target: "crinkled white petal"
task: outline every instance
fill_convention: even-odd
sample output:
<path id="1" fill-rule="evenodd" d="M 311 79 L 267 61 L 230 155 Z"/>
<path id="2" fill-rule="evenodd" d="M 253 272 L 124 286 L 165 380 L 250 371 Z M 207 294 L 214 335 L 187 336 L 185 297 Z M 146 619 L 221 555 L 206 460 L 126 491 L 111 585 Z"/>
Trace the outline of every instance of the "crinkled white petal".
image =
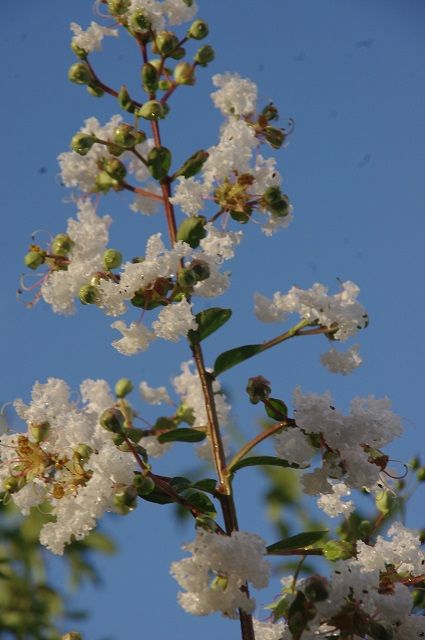
<path id="1" fill-rule="evenodd" d="M 147 382 L 142 381 L 139 386 L 140 393 L 144 401 L 151 405 L 167 404 L 171 405 L 172 401 L 168 393 L 166 388 L 162 386 L 155 388 L 149 386 Z"/>
<path id="2" fill-rule="evenodd" d="M 105 27 L 100 25 L 92 20 L 90 27 L 85 31 L 76 23 L 72 22 L 70 26 L 71 30 L 74 34 L 72 41 L 73 44 L 89 53 L 95 50 L 100 50 L 102 41 L 105 36 L 111 36 L 118 37 L 118 30 Z"/>
<path id="3" fill-rule="evenodd" d="M 154 337 L 153 333 L 146 328 L 142 323 L 133 322 L 128 326 L 122 321 L 117 321 L 112 323 L 111 327 L 116 329 L 122 333 L 123 337 L 112 342 L 112 346 L 124 355 L 133 355 L 142 351 L 145 351 Z"/>
<path id="4" fill-rule="evenodd" d="M 180 302 L 171 304 L 162 309 L 159 314 L 157 320 L 153 322 L 152 327 L 157 337 L 176 342 L 182 337 L 186 336 L 189 330 L 195 330 L 198 326 L 191 310 L 192 306 L 184 297 Z"/>
<path id="5" fill-rule="evenodd" d="M 340 352 L 333 348 L 319 357 L 321 362 L 331 373 L 340 373 L 343 375 L 347 375 L 362 364 L 362 359 L 359 353 L 360 344 L 352 345 L 346 352 Z"/>

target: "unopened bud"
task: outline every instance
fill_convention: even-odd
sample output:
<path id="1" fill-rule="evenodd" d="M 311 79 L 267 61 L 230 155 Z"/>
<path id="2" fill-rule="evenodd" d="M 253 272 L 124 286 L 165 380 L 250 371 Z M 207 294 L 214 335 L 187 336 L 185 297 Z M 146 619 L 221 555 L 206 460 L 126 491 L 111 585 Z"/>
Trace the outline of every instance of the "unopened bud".
<path id="1" fill-rule="evenodd" d="M 184 268 L 178 272 L 177 281 L 180 286 L 184 288 L 192 287 L 196 284 L 197 280 L 195 273 L 188 268 Z"/>
<path id="2" fill-rule="evenodd" d="M 138 32 L 142 32 L 151 29 L 151 22 L 147 18 L 145 14 L 142 10 L 137 10 L 131 14 L 129 21 L 129 26 L 131 30 Z"/>
<path id="3" fill-rule="evenodd" d="M 126 12 L 130 5 L 130 0 L 107 0 L 108 8 L 110 15 L 121 15 Z"/>
<path id="4" fill-rule="evenodd" d="M 164 79 L 160 79 L 158 83 L 158 88 L 162 91 L 167 91 L 172 86 L 172 82 L 168 80 Z"/>
<path id="5" fill-rule="evenodd" d="M 112 433 L 121 434 L 123 430 L 125 420 L 124 416 L 119 409 L 115 408 L 111 408 L 105 410 L 101 415 L 99 421 L 101 426 Z"/>
<path id="6" fill-rule="evenodd" d="M 79 84 L 89 84 L 93 79 L 91 72 L 88 66 L 85 62 L 78 62 L 71 66 L 68 72 L 68 77 L 70 81 Z"/>
<path id="7" fill-rule="evenodd" d="M 195 248 L 199 246 L 201 239 L 206 238 L 206 228 L 205 230 L 206 218 L 203 216 L 192 216 L 184 219 L 177 230 L 177 240 L 188 244 L 191 248 Z"/>
<path id="8" fill-rule="evenodd" d="M 182 0 L 187 7 L 192 7 L 193 5 L 193 1 L 195 0 Z"/>
<path id="9" fill-rule="evenodd" d="M 61 639 L 62 640 L 82 640 L 82 635 L 79 633 L 75 631 L 70 631 L 62 636 Z"/>
<path id="10" fill-rule="evenodd" d="M 140 108 L 137 113 L 138 116 L 148 120 L 157 120 L 163 118 L 165 114 L 164 111 L 164 107 L 159 101 L 151 100 L 144 103 Z"/>
<path id="11" fill-rule="evenodd" d="M 114 507 L 116 512 L 122 515 L 126 515 L 133 510 L 137 505 L 137 492 L 136 487 L 130 486 L 123 491 L 114 495 L 113 502 Z"/>
<path id="12" fill-rule="evenodd" d="M 95 190 L 103 193 L 107 193 L 111 189 L 119 190 L 121 184 L 116 180 L 111 177 L 106 171 L 100 171 L 97 176 L 95 182 Z"/>
<path id="13" fill-rule="evenodd" d="M 87 57 L 87 51 L 81 47 L 76 44 L 76 43 L 72 41 L 71 44 L 71 48 L 72 50 L 80 59 L 85 60 Z"/>
<path id="14" fill-rule="evenodd" d="M 373 530 L 373 526 L 371 522 L 367 520 L 362 520 L 359 525 L 358 528 L 358 532 L 360 537 L 362 538 L 366 538 L 370 536 Z"/>
<path id="15" fill-rule="evenodd" d="M 416 472 L 416 476 L 418 481 L 420 482 L 424 482 L 425 480 L 425 467 L 420 467 Z"/>
<path id="16" fill-rule="evenodd" d="M 160 180 L 167 176 L 171 164 L 172 156 L 170 150 L 164 147 L 153 147 L 149 152 L 147 156 L 147 162 L 149 171 L 153 178 Z"/>
<path id="17" fill-rule="evenodd" d="M 92 83 L 87 86 L 87 89 L 88 93 L 94 97 L 102 97 L 104 94 L 104 90 L 97 84 Z"/>
<path id="18" fill-rule="evenodd" d="M 166 31 L 162 31 L 157 33 L 155 40 L 155 47 L 160 54 L 165 57 L 169 55 L 173 50 L 177 48 L 179 41 L 177 37 L 173 32 Z"/>
<path id="19" fill-rule="evenodd" d="M 132 391 L 134 387 L 132 381 L 127 378 L 120 378 L 115 385 L 115 393 L 118 398 L 123 398 L 128 395 Z"/>
<path id="20" fill-rule="evenodd" d="M 315 602 L 319 602 L 323 601 L 327 599 L 329 595 L 329 590 L 328 583 L 326 579 L 320 576 L 315 575 L 309 578 L 304 584 L 303 589 L 304 593 L 308 600 Z"/>
<path id="21" fill-rule="evenodd" d="M 35 270 L 39 268 L 45 261 L 45 257 L 44 252 L 34 251 L 30 251 L 25 255 L 24 260 L 25 265 L 30 269 Z"/>
<path id="22" fill-rule="evenodd" d="M 183 58 L 186 54 L 186 50 L 185 48 L 180 46 L 175 49 L 170 53 L 170 57 L 175 60 L 179 60 Z"/>
<path id="23" fill-rule="evenodd" d="M 50 430 L 50 425 L 48 421 L 37 424 L 30 423 L 28 431 L 34 441 L 38 444 L 41 442 L 45 441 Z"/>
<path id="24" fill-rule="evenodd" d="M 81 462 L 87 462 L 93 452 L 93 450 L 89 445 L 82 443 L 81 443 L 77 445 L 77 446 L 73 451 L 75 457 Z"/>
<path id="25" fill-rule="evenodd" d="M 193 85 L 195 82 L 194 70 L 191 64 L 187 62 L 182 62 L 177 64 L 174 70 L 174 77 L 176 84 L 181 85 Z"/>
<path id="26" fill-rule="evenodd" d="M 125 123 L 121 123 L 115 130 L 113 136 L 113 142 L 120 147 L 124 147 L 126 149 L 130 149 L 134 147 L 136 143 L 136 137 L 134 128 L 130 125 Z"/>
<path id="27" fill-rule="evenodd" d="M 153 480 L 149 477 L 142 474 L 135 475 L 135 477 L 133 482 L 139 496 L 149 495 L 155 488 L 155 484 Z"/>
<path id="28" fill-rule="evenodd" d="M 263 199 L 265 203 L 265 204 L 273 206 L 274 205 L 279 203 L 282 197 L 282 193 L 279 187 L 268 187 L 264 193 L 263 195 Z"/>
<path id="29" fill-rule="evenodd" d="M 188 37 L 198 40 L 200 40 L 204 38 L 208 35 L 209 31 L 208 25 L 205 21 L 198 19 L 193 22 L 188 31 Z"/>
<path id="30" fill-rule="evenodd" d="M 103 264 L 104 268 L 108 271 L 112 269 L 118 268 L 122 262 L 122 253 L 114 249 L 109 249 L 104 252 L 102 259 Z"/>
<path id="31" fill-rule="evenodd" d="M 51 245 L 51 252 L 55 255 L 64 257 L 68 255 L 72 247 L 73 243 L 70 237 L 66 234 L 57 234 L 54 238 Z"/>
<path id="32" fill-rule="evenodd" d="M 210 268 L 207 262 L 199 259 L 195 259 L 197 260 L 192 261 L 188 268 L 195 275 L 196 281 L 200 282 L 207 279 L 210 275 Z"/>
<path id="33" fill-rule="evenodd" d="M 99 295 L 97 287 L 91 284 L 87 284 L 89 285 L 84 285 L 80 288 L 79 293 L 79 298 L 81 303 L 86 305 L 89 304 L 95 304 L 98 300 Z"/>
<path id="34" fill-rule="evenodd" d="M 125 178 L 127 171 L 125 165 L 121 161 L 116 158 L 107 159 L 101 163 L 101 168 L 110 176 L 114 179 L 120 182 Z"/>
<path id="35" fill-rule="evenodd" d="M 194 57 L 194 61 L 200 66 L 205 67 L 211 62 L 215 59 L 215 51 L 210 45 L 206 45 L 198 49 Z"/>
<path id="36" fill-rule="evenodd" d="M 142 68 L 142 73 L 141 71 L 143 89 L 148 93 L 155 93 L 158 87 L 159 75 L 157 70 L 155 66 L 150 63 L 145 63 Z"/>
<path id="37" fill-rule="evenodd" d="M 126 111 L 133 114 L 135 110 L 135 106 L 125 85 L 122 85 L 118 93 L 117 99 L 121 107 Z"/>

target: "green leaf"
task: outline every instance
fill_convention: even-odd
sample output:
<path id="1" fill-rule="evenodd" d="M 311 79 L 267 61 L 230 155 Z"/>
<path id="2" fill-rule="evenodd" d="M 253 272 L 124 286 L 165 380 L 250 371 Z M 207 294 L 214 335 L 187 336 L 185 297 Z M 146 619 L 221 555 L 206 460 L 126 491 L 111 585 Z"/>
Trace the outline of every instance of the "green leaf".
<path id="1" fill-rule="evenodd" d="M 308 547 L 316 542 L 329 532 L 325 530 L 323 531 L 319 531 L 303 532 L 281 540 L 271 545 L 267 546 L 267 553 L 273 553 L 274 551 L 295 549 Z"/>
<path id="2" fill-rule="evenodd" d="M 217 358 L 214 365 L 214 374 L 217 376 L 227 370 L 245 360 L 250 358 L 259 353 L 263 350 L 263 345 L 259 344 L 255 344 L 253 345 L 244 345 L 227 351 L 220 354 Z"/>
<path id="3" fill-rule="evenodd" d="M 196 330 L 190 330 L 188 333 L 188 337 L 192 345 L 199 343 L 217 330 L 229 320 L 232 314 L 232 310 L 217 307 L 213 307 L 200 312 L 195 317 L 198 327 Z"/>
<path id="4" fill-rule="evenodd" d="M 289 462 L 280 458 L 272 456 L 254 456 L 245 458 L 239 461 L 230 469 L 232 473 L 237 471 L 242 468 L 252 466 L 259 466 L 268 465 L 288 468 L 299 468 L 298 464 Z"/>
<path id="5" fill-rule="evenodd" d="M 108 555 L 112 554 L 116 552 L 116 546 L 113 540 L 104 534 L 99 531 L 92 531 L 84 540 L 86 546 L 95 551 Z"/>
<path id="6" fill-rule="evenodd" d="M 185 497 L 191 504 L 195 506 L 204 514 L 214 519 L 216 515 L 216 510 L 214 505 L 210 498 L 204 493 L 195 489 L 191 488 L 185 492 Z"/>
<path id="7" fill-rule="evenodd" d="M 160 443 L 177 442 L 190 442 L 188 443 L 200 442 L 206 438 L 206 434 L 203 432 L 195 429 L 187 428 L 177 428 L 166 432 L 162 434 L 157 438 Z"/>
<path id="8" fill-rule="evenodd" d="M 192 488 L 201 490 L 214 495 L 218 492 L 216 490 L 217 484 L 217 480 L 213 479 L 206 478 L 196 482 L 192 484 Z"/>
<path id="9" fill-rule="evenodd" d="M 340 540 L 330 540 L 323 545 L 323 554 L 327 560 L 335 562 L 341 559 L 347 559 L 355 555 L 355 545 L 351 542 Z"/>
<path id="10" fill-rule="evenodd" d="M 286 419 L 288 411 L 285 403 L 281 400 L 274 398 L 269 397 L 264 401 L 264 405 L 267 415 L 272 419 L 278 421 Z"/>

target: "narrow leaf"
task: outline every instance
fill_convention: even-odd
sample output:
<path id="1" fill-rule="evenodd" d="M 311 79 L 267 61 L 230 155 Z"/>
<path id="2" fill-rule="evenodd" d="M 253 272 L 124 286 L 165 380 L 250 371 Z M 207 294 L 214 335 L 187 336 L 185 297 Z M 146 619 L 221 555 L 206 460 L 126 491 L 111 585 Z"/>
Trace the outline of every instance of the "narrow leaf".
<path id="1" fill-rule="evenodd" d="M 194 489 L 198 489 L 214 495 L 216 494 L 217 480 L 208 478 L 207 478 L 196 482 L 191 485 Z"/>
<path id="2" fill-rule="evenodd" d="M 259 353 L 263 350 L 263 346 L 260 344 L 255 344 L 253 345 L 246 345 L 234 348 L 219 355 L 216 360 L 214 366 L 214 374 L 217 376 L 227 370 L 249 358 L 250 358 Z"/>
<path id="3" fill-rule="evenodd" d="M 188 334 L 189 339 L 192 345 L 196 344 L 200 342 L 224 325 L 230 318 L 232 314 L 232 310 L 217 307 L 213 307 L 200 312 L 195 317 L 198 327 L 196 330 L 190 330 Z"/>
<path id="4" fill-rule="evenodd" d="M 242 468 L 252 466 L 261 466 L 265 465 L 282 467 L 289 468 L 299 468 L 298 464 L 289 462 L 280 458 L 272 456 L 254 456 L 245 458 L 239 461 L 231 468 L 232 474 Z"/>
<path id="5" fill-rule="evenodd" d="M 200 442 L 206 438 L 206 434 L 203 432 L 195 429 L 187 428 L 176 428 L 178 429 L 173 429 L 162 434 L 157 438 L 160 443 L 177 442 L 190 442 L 188 443 Z"/>
<path id="6" fill-rule="evenodd" d="M 267 553 L 273 553 L 274 551 L 295 549 L 308 547 L 319 540 L 329 532 L 325 530 L 323 531 L 319 531 L 303 532 L 281 540 L 271 545 L 267 546 Z"/>

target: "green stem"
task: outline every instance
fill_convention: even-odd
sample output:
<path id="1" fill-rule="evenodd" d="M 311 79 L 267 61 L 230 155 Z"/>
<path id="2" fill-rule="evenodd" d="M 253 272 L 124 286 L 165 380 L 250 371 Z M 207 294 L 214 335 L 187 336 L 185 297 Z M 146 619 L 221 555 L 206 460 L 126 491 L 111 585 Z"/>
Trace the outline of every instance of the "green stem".
<path id="1" fill-rule="evenodd" d="M 228 464 L 224 471 L 229 475 L 232 473 L 232 468 L 252 450 L 257 445 L 264 440 L 285 428 L 286 427 L 295 425 L 295 421 L 291 419 L 287 419 L 276 424 L 259 434 L 254 438 L 247 442 L 234 456 Z"/>

